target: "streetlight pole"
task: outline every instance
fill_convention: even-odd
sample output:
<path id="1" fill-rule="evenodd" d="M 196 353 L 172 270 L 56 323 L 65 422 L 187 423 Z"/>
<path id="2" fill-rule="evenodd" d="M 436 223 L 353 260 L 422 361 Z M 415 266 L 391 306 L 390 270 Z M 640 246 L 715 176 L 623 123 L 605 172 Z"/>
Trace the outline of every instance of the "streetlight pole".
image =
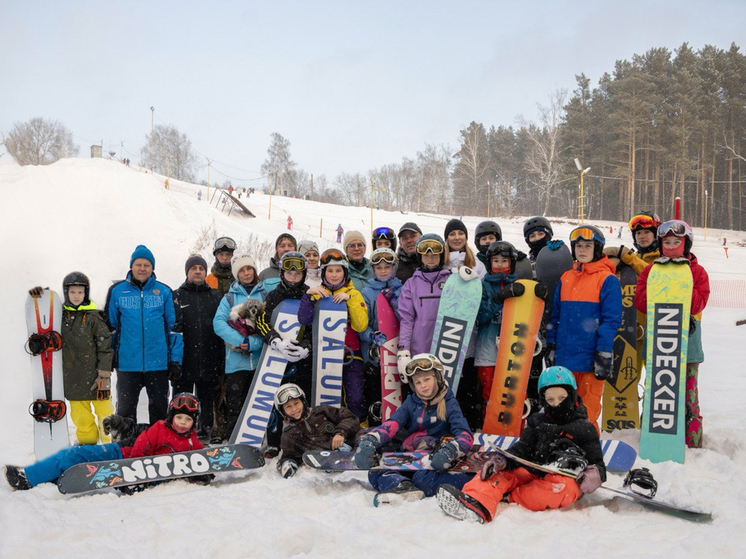
<path id="1" fill-rule="evenodd" d="M 272 194 L 274 182 L 273 178 L 274 180 L 275 171 L 270 171 L 270 183 L 269 194 L 268 215 L 268 220 L 271 219 L 271 208 Z"/>
<path id="2" fill-rule="evenodd" d="M 707 230 L 707 221 L 708 199 L 708 190 L 705 190 L 705 195 L 704 216 L 704 240 L 706 240 Z"/>
<path id="3" fill-rule="evenodd" d="M 580 173 L 580 183 L 579 206 L 579 214 L 580 224 L 584 223 L 584 175 L 592 169 L 589 167 L 584 170 L 578 158 L 575 158 L 574 161 L 577 168 Z"/>
<path id="4" fill-rule="evenodd" d="M 153 173 L 154 159 L 153 137 L 154 131 L 154 107 L 152 106 L 150 107 L 151 111 L 151 174 Z"/>

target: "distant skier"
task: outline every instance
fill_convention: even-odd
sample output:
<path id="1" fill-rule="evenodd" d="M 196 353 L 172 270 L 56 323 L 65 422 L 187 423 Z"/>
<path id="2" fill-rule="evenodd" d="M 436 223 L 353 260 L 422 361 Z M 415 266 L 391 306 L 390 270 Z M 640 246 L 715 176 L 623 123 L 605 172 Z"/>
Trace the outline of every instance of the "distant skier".
<path id="1" fill-rule="evenodd" d="M 293 226 L 293 220 L 291 216 L 289 215 L 288 214 L 287 223 L 287 228 L 288 230 L 292 230 Z"/>
<path id="2" fill-rule="evenodd" d="M 342 241 L 342 236 L 344 232 L 344 230 L 340 222 L 336 230 L 337 236 L 336 243 L 341 243 Z"/>
<path id="3" fill-rule="evenodd" d="M 623 228 L 623 226 L 620 226 L 618 230 L 617 239 L 621 239 Z"/>

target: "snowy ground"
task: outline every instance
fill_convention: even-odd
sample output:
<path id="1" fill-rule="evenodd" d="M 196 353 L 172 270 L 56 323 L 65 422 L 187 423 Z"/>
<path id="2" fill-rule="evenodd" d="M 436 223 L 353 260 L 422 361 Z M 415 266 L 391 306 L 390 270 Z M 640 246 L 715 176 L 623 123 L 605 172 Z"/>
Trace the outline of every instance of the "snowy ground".
<path id="1" fill-rule="evenodd" d="M 706 359 L 699 372 L 706 448 L 687 451 L 686 464 L 648 464 L 659 482 L 659 497 L 712 510 L 716 520 L 710 525 L 698 525 L 647 511 L 625 501 L 611 500 L 600 491 L 567 510 L 535 514 L 509 505 L 490 526 L 462 524 L 444 516 L 432 499 L 392 509 L 374 509 L 364 474 L 327 475 L 302 469 L 294 479 L 282 480 L 273 465 L 246 477 L 224 478 L 207 488 L 176 482 L 127 498 L 112 493 L 74 498 L 62 496 L 51 483 L 27 492 L 14 492 L 0 479 L 0 553 L 2 557 L 97 555 L 120 557 L 145 554 L 168 557 L 188 555 L 260 557 L 426 554 L 433 556 L 553 556 L 742 556 L 746 541 L 746 478 L 746 438 L 741 430 L 746 412 L 746 378 L 740 371 L 745 355 L 746 327 L 734 327 L 735 319 L 746 318 L 746 309 L 708 308 L 704 315 L 703 330 Z M 211 261 L 209 245 L 216 235 L 231 235 L 240 242 L 271 243 L 286 227 L 287 215 L 294 217 L 296 237 L 317 239 L 322 250 L 333 245 L 334 231 L 340 221 L 344 228 L 370 233 L 370 210 L 272 197 L 272 220 L 267 220 L 268 197 L 257 193 L 245 202 L 258 218 L 229 217 L 196 198 L 197 186 L 171 181 L 171 190 L 164 190 L 161 179 L 111 161 L 78 159 L 61 161 L 49 167 L 18 167 L 1 159 L 0 172 L 2 203 L 0 226 L 0 308 L 6 310 L 0 324 L 0 354 L 6 365 L 0 384 L 0 464 L 32 462 L 32 421 L 26 410 L 30 401 L 29 359 L 22 349 L 26 337 L 23 307 L 27 289 L 38 284 L 60 290 L 63 276 L 74 269 L 86 272 L 92 280 L 92 298 L 102 306 L 110 281 L 125 276 L 133 247 L 143 242 L 154 251 L 158 278 L 175 288 L 184 280 L 183 262 L 196 248 Z M 708 231 L 708 241 L 698 229 L 694 250 L 714 280 L 746 280 L 746 249 L 734 245 L 746 238 L 743 232 Z M 397 228 L 406 221 L 415 220 L 426 231 L 442 232 L 448 217 L 375 211 L 373 223 Z M 498 219 L 506 238 L 522 249 L 522 218 Z M 556 237 L 565 238 L 575 223 L 563 222 L 555 226 Z M 626 431 L 619 437 L 637 448 L 639 433 Z M 727 236 L 731 259 L 726 260 L 720 245 L 723 233 Z M 464 217 L 470 232 L 483 217 Z M 609 243 L 616 243 L 617 223 L 598 224 L 615 227 Z M 621 486 L 621 477 L 611 475 L 610 486 Z M 626 225 L 622 242 L 631 244 Z M 323 237 L 317 236 L 323 218 Z"/>

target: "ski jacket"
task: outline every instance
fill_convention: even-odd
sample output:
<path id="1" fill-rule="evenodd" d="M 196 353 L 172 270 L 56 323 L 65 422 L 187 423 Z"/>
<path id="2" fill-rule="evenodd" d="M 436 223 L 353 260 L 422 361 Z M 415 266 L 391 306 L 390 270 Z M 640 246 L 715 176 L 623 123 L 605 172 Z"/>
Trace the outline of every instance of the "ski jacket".
<path id="1" fill-rule="evenodd" d="M 306 279 L 305 284 L 310 288 L 317 287 L 321 285 L 321 272 L 320 268 L 312 269 L 308 268 L 306 272 Z"/>
<path id="2" fill-rule="evenodd" d="M 606 469 L 598 432 L 595 427 L 588 419 L 587 411 L 579 397 L 575 411 L 566 423 L 559 424 L 554 422 L 547 417 L 543 409 L 539 412 L 530 416 L 526 422 L 526 426 L 518 441 L 510 448 L 510 452 L 516 456 L 542 465 L 551 463 L 554 459 L 552 455 L 553 444 L 562 439 L 568 439 L 583 450 L 588 463 L 598 467 L 602 481 L 606 481 Z M 519 465 L 508 460 L 508 469 L 513 469 Z"/>
<path id="3" fill-rule="evenodd" d="M 464 265 L 466 255 L 465 251 L 449 252 L 449 262 L 447 267 L 451 270 L 452 273 L 458 273 L 458 269 Z M 480 279 L 483 279 L 487 273 L 487 270 L 484 263 L 482 263 L 479 259 L 475 257 L 475 266 L 473 267 Z"/>
<path id="4" fill-rule="evenodd" d="M 615 270 L 613 263 L 604 255 L 600 260 L 583 264 L 575 262 L 573 268 L 562 275 L 554 295 L 551 322 L 547 327 L 547 342 L 556 344 L 556 353 L 555 364 L 566 367 L 574 372 L 592 372 L 596 351 L 612 352 L 614 337 L 621 324 L 622 307 L 620 282 L 614 274 Z"/>
<path id="5" fill-rule="evenodd" d="M 361 294 L 354 286 L 352 280 L 348 280 L 347 284 L 332 292 L 332 295 L 339 293 L 346 293 L 351 296 L 346 302 L 348 314 L 348 325 L 345 338 L 345 345 L 350 349 L 354 351 L 360 350 L 361 346 L 358 333 L 364 331 L 368 325 L 368 316 L 365 302 Z M 313 324 L 314 303 L 320 299 L 320 295 L 309 295 L 305 293 L 301 300 L 298 316 L 300 324 L 305 326 L 309 326 Z"/>
<path id="6" fill-rule="evenodd" d="M 280 259 L 276 257 L 271 257 L 270 261 L 270 265 L 261 272 L 258 277 L 259 283 L 263 283 L 265 291 L 269 292 L 275 289 L 279 284 L 281 280 L 280 265 Z"/>
<path id="7" fill-rule="evenodd" d="M 398 307 L 400 322 L 399 348 L 409 350 L 412 356 L 421 353 L 429 353 L 432 341 L 442 289 L 451 272 L 447 269 L 431 272 L 424 272 L 419 268 L 414 274 L 403 286 L 399 294 Z"/>
<path id="8" fill-rule="evenodd" d="M 349 262 L 349 277 L 352 281 L 355 289 L 360 292 L 366 287 L 369 279 L 373 277 L 373 273 L 372 268 L 368 259 L 364 257 L 361 263 L 357 263 Z"/>
<path id="9" fill-rule="evenodd" d="M 401 247 L 397 250 L 398 262 L 397 277 L 404 283 L 412 277 L 418 266 L 418 262 L 416 254 L 408 255 Z"/>
<path id="10" fill-rule="evenodd" d="M 221 297 L 229 291 L 231 285 L 235 279 L 232 274 L 230 265 L 223 267 L 216 261 L 211 268 L 211 273 L 207 276 L 205 281 L 211 288 L 216 290 Z"/>
<path id="11" fill-rule="evenodd" d="M 180 316 L 184 346 L 181 381 L 197 382 L 217 380 L 224 369 L 224 341 L 214 332 L 213 321 L 222 298 L 220 294 L 206 283 L 198 285 L 185 281 L 174 293 L 174 301 Z"/>
<path id="12" fill-rule="evenodd" d="M 477 318 L 477 325 L 478 329 L 475 356 L 475 366 L 494 367 L 496 363 L 498 350 L 496 341 L 500 334 L 501 328 L 503 303 L 494 302 L 493 295 L 499 290 L 517 280 L 516 274 L 500 274 L 487 274 L 483 281 L 482 297 Z"/>
<path id="13" fill-rule="evenodd" d="M 265 343 L 269 344 L 274 338 L 281 338 L 281 336 L 274 328 L 272 322 L 272 315 L 281 302 L 288 299 L 297 300 L 302 300 L 308 289 L 308 286 L 304 284 L 297 288 L 288 288 L 285 284 L 281 282 L 276 289 L 267 294 L 265 302 L 264 311 L 257 319 L 257 328 Z M 301 330 L 301 340 L 299 340 L 300 345 L 310 349 L 312 345 L 311 324 Z"/>
<path id="14" fill-rule="evenodd" d="M 194 426 L 186 435 L 179 434 L 166 424 L 165 420 L 160 420 L 139 435 L 131 447 L 125 446 L 120 447 L 124 458 L 136 458 L 202 449 L 204 445 L 198 440 Z"/>
<path id="15" fill-rule="evenodd" d="M 415 393 L 410 394 L 394 413 L 390 419 L 367 433 L 378 440 L 378 447 L 391 441 L 400 429 L 406 429 L 409 434 L 402 444 L 402 448 L 406 451 L 425 450 L 432 450 L 444 437 L 453 436 L 462 455 L 470 451 L 473 444 L 473 435 L 457 401 L 455 396 L 450 389 L 446 388 L 445 392 L 426 405 Z M 439 418 L 437 414 L 438 402 L 444 398 L 446 410 L 445 420 Z"/>
<path id="16" fill-rule="evenodd" d="M 213 330 L 227 344 L 237 347 L 244 342 L 244 337 L 236 330 L 229 325 L 230 313 L 233 306 L 245 302 L 249 297 L 255 299 L 262 300 L 261 293 L 261 284 L 255 286 L 251 293 L 247 293 L 243 285 L 236 281 L 231 286 L 228 293 L 221 300 L 213 320 Z M 261 336 L 253 335 L 248 337 L 248 353 L 236 351 L 225 345 L 225 373 L 229 374 L 239 371 L 253 371 L 257 367 L 263 344 Z"/>
<path id="17" fill-rule="evenodd" d="M 660 251 L 657 249 L 653 251 L 643 254 L 629 250 L 622 252 L 620 259 L 622 262 L 632 267 L 636 274 L 639 276 L 648 265 L 653 263 L 654 260 L 660 257 Z"/>
<path id="18" fill-rule="evenodd" d="M 105 311 L 109 326 L 112 331 L 112 344 L 115 354 L 115 366 L 118 371 L 129 372 L 167 371 L 170 362 L 182 364 L 183 342 L 181 332 L 181 325 L 177 323 L 172 290 L 166 285 L 156 280 L 155 273 L 141 286 L 135 282 L 130 271 L 126 279 L 111 286 L 107 295 Z"/>
<path id="19" fill-rule="evenodd" d="M 365 301 L 368 313 L 368 326 L 364 331 L 360 333 L 360 338 L 363 360 L 367 363 L 371 361 L 368 355 L 368 349 L 372 341 L 372 336 L 374 332 L 380 330 L 378 325 L 377 306 L 378 295 L 385 289 L 389 289 L 393 294 L 390 302 L 395 313 L 398 319 L 398 299 L 402 286 L 402 282 L 396 277 L 385 282 L 378 280 L 375 276 L 368 281 L 368 286 L 363 289 L 362 294 Z"/>
<path id="20" fill-rule="evenodd" d="M 341 408 L 325 405 L 319 405 L 309 410 L 306 418 L 298 422 L 285 422 L 281 440 L 282 460 L 292 460 L 301 465 L 303 452 L 322 449 L 331 450 L 332 439 L 338 434 L 344 437 L 347 444 L 354 447 L 356 435 L 360 426 L 359 419 L 347 408 Z"/>
<path id="21" fill-rule="evenodd" d="M 64 305 L 61 324 L 63 381 L 65 398 L 72 401 L 96 400 L 96 390 L 91 389 L 98 376 L 98 370 L 112 371 L 113 351 L 111 344 L 111 334 L 102 314 L 92 301 L 89 305 L 81 305 L 77 309 Z"/>

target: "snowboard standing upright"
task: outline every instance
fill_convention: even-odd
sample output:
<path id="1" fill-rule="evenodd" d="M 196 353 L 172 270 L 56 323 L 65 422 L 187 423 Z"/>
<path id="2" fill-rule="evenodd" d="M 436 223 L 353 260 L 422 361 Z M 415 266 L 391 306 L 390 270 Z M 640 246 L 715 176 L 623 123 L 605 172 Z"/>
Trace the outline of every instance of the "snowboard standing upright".
<path id="1" fill-rule="evenodd" d="M 548 294 L 544 310 L 544 324 L 548 323 L 551 316 L 552 309 L 555 292 L 561 278 L 564 273 L 572 268 L 573 260 L 571 253 L 564 243 L 558 249 L 552 250 L 548 247 L 544 247 L 539 253 L 536 259 L 536 279 L 546 285 L 548 290 Z"/>
<path id="2" fill-rule="evenodd" d="M 312 405 L 316 406 L 324 404 L 341 408 L 342 400 L 343 370 L 345 359 L 345 338 L 347 330 L 348 313 L 346 303 L 335 303 L 330 296 L 316 300 L 314 311 L 313 330 L 313 392 Z"/>
<path id="3" fill-rule="evenodd" d="M 387 421 L 396 410 L 402 405 L 402 387 L 397 364 L 397 354 L 399 334 L 399 322 L 390 303 L 383 294 L 379 294 L 376 301 L 376 306 L 379 331 L 386 336 L 386 341 L 379 349 L 379 353 L 381 373 L 381 421 Z"/>
<path id="4" fill-rule="evenodd" d="M 265 344 L 260 355 L 259 363 L 241 413 L 237 421 L 229 442 L 249 445 L 257 449 L 261 447 L 274 405 L 274 397 L 282 381 L 288 362 L 281 352 L 272 348 L 269 344 Z M 299 300 L 285 299 L 275 309 L 271 318 L 273 328 L 286 340 L 297 340 L 300 329 L 298 317 Z"/>
<path id="5" fill-rule="evenodd" d="M 622 323 L 614 339 L 612 368 L 613 378 L 604 384 L 602 416 L 602 429 L 609 432 L 622 429 L 636 429 L 640 427 L 638 397 L 638 385 L 640 378 L 640 371 L 637 350 L 637 313 L 634 303 L 637 275 L 630 266 L 620 263 L 617 267 L 618 276 L 620 280 L 622 293 Z"/>
<path id="6" fill-rule="evenodd" d="M 482 293 L 482 285 L 479 277 L 465 282 L 458 273 L 453 273 L 448 278 L 442 290 L 437 315 L 431 348 L 431 353 L 436 356 L 443 365 L 445 381 L 455 394 L 457 391 L 468 346 L 480 306 Z"/>
<path id="7" fill-rule="evenodd" d="M 516 280 L 525 286 L 524 295 L 506 299 L 503 308 L 502 323 L 495 372 L 483 428 L 484 433 L 513 436 L 519 436 L 523 429 L 524 418 L 523 412 L 534 349 L 544 309 L 544 302 L 534 294 L 535 280 Z"/>
<path id="8" fill-rule="evenodd" d="M 644 404 L 640 444 L 640 457 L 655 462 L 672 460 L 683 464 L 685 453 L 685 393 L 688 338 L 693 281 L 689 265 L 669 262 L 654 264 L 650 270 L 647 281 L 646 371 Z"/>
<path id="9" fill-rule="evenodd" d="M 34 452 L 38 461 L 70 446 L 67 424 L 67 409 L 64 397 L 61 345 L 59 334 L 61 328 L 62 306 L 59 296 L 53 291 L 44 288 L 41 297 L 36 298 L 28 296 L 25 307 L 28 336 L 27 351 L 32 354 L 32 387 L 34 401 L 31 405 L 30 412 L 34 418 Z"/>

